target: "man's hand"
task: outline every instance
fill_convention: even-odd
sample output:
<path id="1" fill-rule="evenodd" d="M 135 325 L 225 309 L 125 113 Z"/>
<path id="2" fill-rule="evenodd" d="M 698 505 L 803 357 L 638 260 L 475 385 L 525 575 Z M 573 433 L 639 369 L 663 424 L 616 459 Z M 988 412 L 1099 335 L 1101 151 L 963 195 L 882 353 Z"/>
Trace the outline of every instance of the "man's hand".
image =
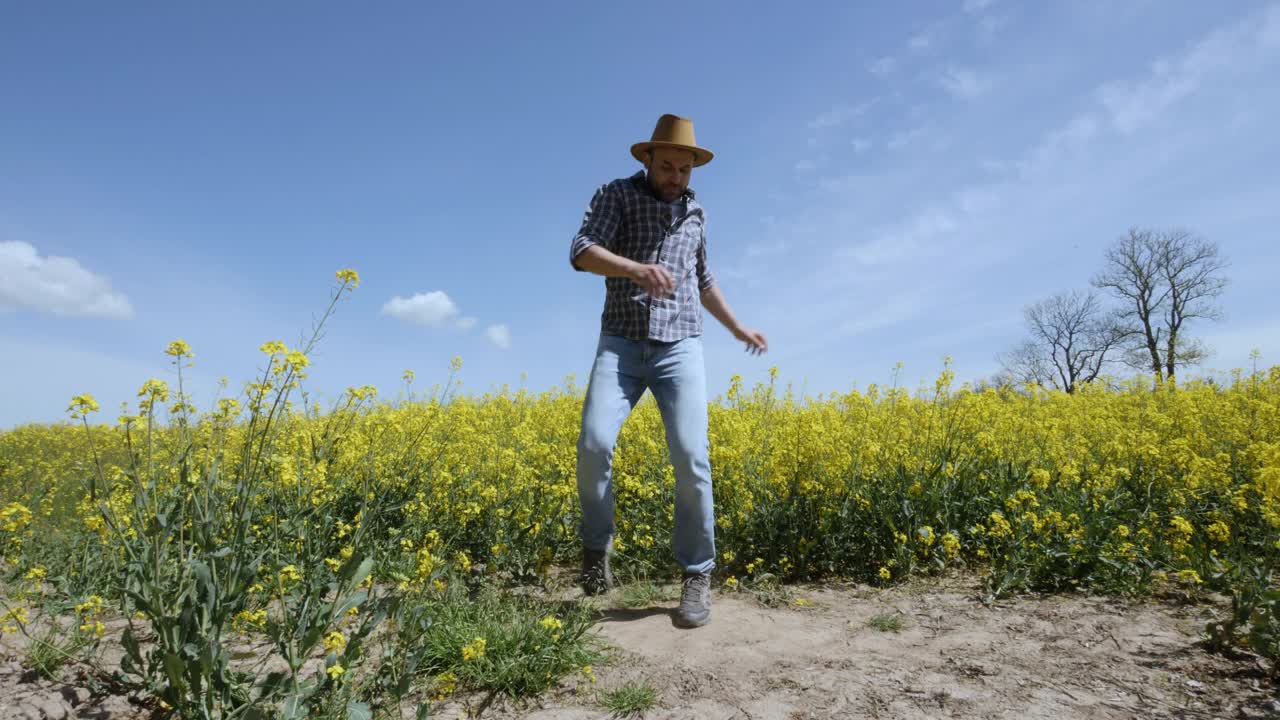
<path id="1" fill-rule="evenodd" d="M 768 345 L 767 340 L 762 332 L 740 325 L 720 290 L 718 283 L 714 283 L 701 291 L 700 296 L 703 306 L 730 331 L 737 340 L 746 343 L 746 350 L 754 355 L 758 355 L 768 351 Z"/>
<path id="2" fill-rule="evenodd" d="M 672 277 L 665 267 L 655 264 L 641 264 L 637 263 L 632 269 L 629 276 L 633 281 L 640 285 L 651 295 L 655 297 L 666 297 L 674 291 L 674 283 Z"/>
<path id="3" fill-rule="evenodd" d="M 740 327 L 734 330 L 734 337 L 740 341 L 746 343 L 745 351 L 749 352 L 754 355 L 758 355 L 768 351 L 767 341 L 763 333 L 753 329 Z"/>

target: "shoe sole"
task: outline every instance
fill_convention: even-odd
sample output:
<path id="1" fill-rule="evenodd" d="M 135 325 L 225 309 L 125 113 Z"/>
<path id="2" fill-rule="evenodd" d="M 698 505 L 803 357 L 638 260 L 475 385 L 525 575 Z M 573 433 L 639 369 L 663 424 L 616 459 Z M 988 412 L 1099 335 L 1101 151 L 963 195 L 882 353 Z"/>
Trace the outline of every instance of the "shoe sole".
<path id="1" fill-rule="evenodd" d="M 674 622 L 678 627 L 687 628 L 695 628 L 704 626 L 710 622 L 710 611 L 698 618 L 692 618 L 681 614 L 677 612 L 674 616 Z"/>

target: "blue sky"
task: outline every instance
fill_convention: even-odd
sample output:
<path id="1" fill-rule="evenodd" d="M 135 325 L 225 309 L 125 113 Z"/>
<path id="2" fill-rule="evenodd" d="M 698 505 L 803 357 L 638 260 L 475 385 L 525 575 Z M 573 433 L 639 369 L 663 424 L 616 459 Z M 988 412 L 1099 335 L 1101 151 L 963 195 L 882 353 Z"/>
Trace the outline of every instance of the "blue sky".
<path id="1" fill-rule="evenodd" d="M 335 269 L 355 267 L 363 283 L 333 320 L 314 360 L 310 389 L 328 399 L 350 385 L 372 384 L 394 396 L 405 368 L 416 370 L 420 388 L 446 379 L 450 357 L 463 357 L 463 390 L 478 393 L 508 384 L 540 391 L 588 374 L 599 326 L 603 279 L 570 270 L 567 249 L 595 186 L 638 169 L 626 150 L 666 111 L 693 118 L 698 140 L 718 154 L 691 182 L 708 211 L 708 258 L 735 313 L 770 339 L 771 353 L 754 359 L 707 314 L 707 368 L 712 394 L 724 392 L 734 372 L 756 383 L 774 364 L 798 392 L 813 395 L 888 382 L 898 361 L 909 386 L 935 377 L 950 354 L 959 381 L 986 377 L 999 368 L 994 356 L 1023 337 L 1022 308 L 1056 291 L 1087 287 L 1107 245 L 1133 225 L 1187 228 L 1217 243 L 1230 263 L 1223 321 L 1191 328 L 1216 351 L 1204 372 L 1246 367 L 1255 346 L 1271 364 L 1280 357 L 1274 278 L 1280 259 L 1280 133 L 1280 3 L 955 1 L 913 3 L 685 4 L 675 18 L 628 4 L 226 3 L 0 3 L 0 426 L 61 419 L 71 394 L 93 392 L 108 418 L 148 377 L 173 378 L 163 347 L 182 337 L 198 354 L 191 381 L 196 401 L 207 406 L 219 377 L 247 381 L 263 362 L 257 346 L 274 338 L 294 344 L 326 301 Z M 418 323 L 385 311 L 389 304 L 418 295 Z"/>

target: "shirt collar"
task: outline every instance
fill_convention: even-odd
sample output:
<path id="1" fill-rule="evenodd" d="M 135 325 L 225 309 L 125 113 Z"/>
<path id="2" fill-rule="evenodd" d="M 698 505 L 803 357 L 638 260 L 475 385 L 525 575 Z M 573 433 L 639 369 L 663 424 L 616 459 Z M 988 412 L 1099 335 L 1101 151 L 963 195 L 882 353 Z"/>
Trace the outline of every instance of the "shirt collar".
<path id="1" fill-rule="evenodd" d="M 661 202 L 667 202 L 654 194 L 647 180 L 646 173 L 643 169 L 635 173 L 630 179 L 640 192 Z M 680 199 L 689 200 L 693 200 L 696 194 L 694 190 L 690 187 L 686 187 Z"/>

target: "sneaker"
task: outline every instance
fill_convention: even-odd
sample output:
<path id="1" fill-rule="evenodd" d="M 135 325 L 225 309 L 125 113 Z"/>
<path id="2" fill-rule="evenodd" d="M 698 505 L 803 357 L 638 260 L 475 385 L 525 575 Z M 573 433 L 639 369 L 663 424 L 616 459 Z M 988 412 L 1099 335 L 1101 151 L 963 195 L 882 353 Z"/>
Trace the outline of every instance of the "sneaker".
<path id="1" fill-rule="evenodd" d="M 683 579 L 683 585 L 681 601 L 675 615 L 675 621 L 678 626 L 690 628 L 699 627 L 709 622 L 711 609 L 710 582 L 711 578 L 709 573 L 692 574 L 686 573 Z"/>
<path id="2" fill-rule="evenodd" d="M 580 581 L 584 592 L 588 595 L 598 595 L 608 592 L 613 586 L 613 578 L 609 564 L 608 551 L 584 549 Z"/>

